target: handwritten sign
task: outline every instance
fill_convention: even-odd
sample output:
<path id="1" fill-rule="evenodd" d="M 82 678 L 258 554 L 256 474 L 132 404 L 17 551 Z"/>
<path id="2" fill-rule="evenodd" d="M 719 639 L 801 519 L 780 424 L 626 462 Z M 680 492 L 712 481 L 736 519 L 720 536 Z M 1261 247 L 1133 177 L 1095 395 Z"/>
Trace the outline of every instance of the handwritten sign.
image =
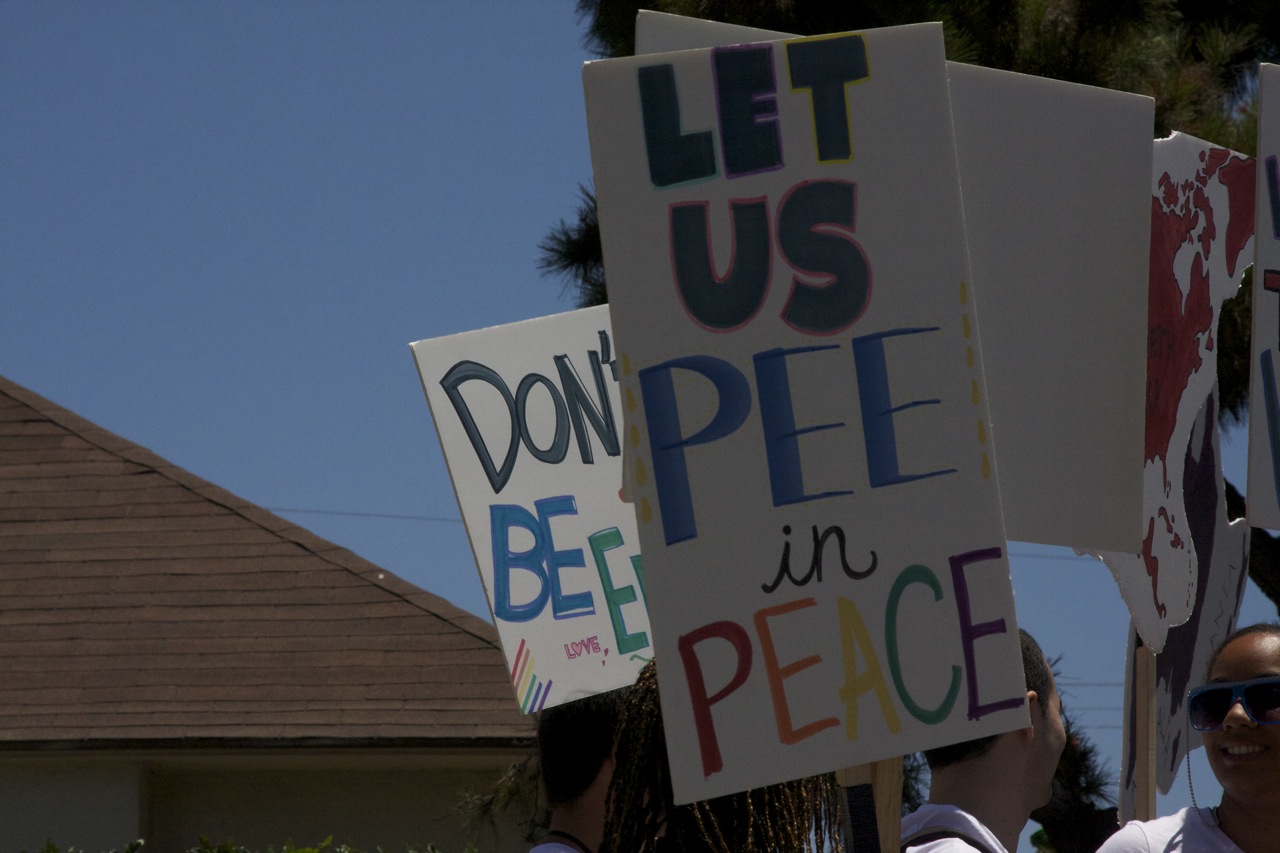
<path id="1" fill-rule="evenodd" d="M 620 401 L 607 309 L 602 307 L 411 344 L 522 712 L 528 712 L 630 684 L 652 655 L 645 601 L 645 582 L 633 509 L 618 497 L 622 478 Z"/>
<path id="2" fill-rule="evenodd" d="M 1280 530 L 1280 362 L 1280 258 L 1280 148 L 1280 65 L 1262 64 L 1259 71 L 1257 168 L 1255 212 L 1256 234 L 1252 303 L 1252 350 L 1251 355 L 1247 515 L 1250 526 Z"/>
<path id="3" fill-rule="evenodd" d="M 1148 248 L 1154 100 L 1149 97 L 954 62 L 946 63 L 972 276 L 982 306 L 983 364 L 1000 445 L 1000 484 L 1006 532 L 1010 540 L 1134 552 L 1141 548 L 1143 477 L 1139 457 L 1143 446 L 1147 307 Z M 637 15 L 637 52 L 674 51 L 794 36 L 644 10 Z"/>
<path id="4" fill-rule="evenodd" d="M 583 72 L 599 211 L 619 358 L 632 489 L 636 503 L 676 801 L 686 802 L 1028 725 L 974 300 L 970 285 L 940 25 L 909 27 L 591 62 Z"/>
<path id="5" fill-rule="evenodd" d="M 1254 161 L 1242 155 L 1177 132 L 1168 138 L 1156 141 L 1152 176 L 1147 369 L 1144 514 L 1145 537 L 1140 553 L 1106 552 L 1098 554 L 1112 572 L 1143 642 L 1153 651 L 1162 651 L 1168 629 L 1187 621 L 1195 605 L 1198 580 L 1197 559 L 1189 519 L 1193 505 L 1183 495 L 1187 448 L 1201 411 L 1216 386 L 1217 331 L 1222 302 L 1236 294 L 1247 264 L 1253 232 Z M 1220 482 L 1212 506 L 1225 502 Z M 1217 431 L 1216 418 L 1209 429 Z"/>
<path id="6" fill-rule="evenodd" d="M 1244 520 L 1229 520 L 1223 487 L 1216 387 L 1199 410 L 1186 446 L 1181 486 L 1188 509 L 1188 520 L 1197 568 L 1195 602 L 1191 616 L 1185 623 L 1169 630 L 1162 652 L 1156 657 L 1156 692 L 1153 698 L 1156 733 L 1156 785 L 1167 795 L 1188 751 L 1201 745 L 1201 735 L 1187 727 L 1185 702 L 1188 690 L 1205 679 L 1211 653 L 1234 628 L 1247 576 L 1249 530 Z M 1137 740 L 1137 709 L 1147 706 L 1137 695 L 1136 665 L 1137 633 L 1131 630 L 1129 649 L 1124 758 L 1120 774 L 1120 814 L 1131 815 L 1138 796 L 1139 763 L 1146 757 Z"/>

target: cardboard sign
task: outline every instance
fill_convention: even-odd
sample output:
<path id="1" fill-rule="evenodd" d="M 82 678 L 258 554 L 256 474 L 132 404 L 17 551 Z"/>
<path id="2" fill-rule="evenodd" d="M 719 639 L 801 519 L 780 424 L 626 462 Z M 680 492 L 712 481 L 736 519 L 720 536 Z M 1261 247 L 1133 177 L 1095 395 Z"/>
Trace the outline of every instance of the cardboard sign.
<path id="1" fill-rule="evenodd" d="M 645 583 L 633 508 L 620 500 L 622 426 L 608 311 L 602 307 L 414 343 L 413 352 L 522 711 L 526 713 L 629 684 L 653 654 L 645 603 Z"/>
<path id="2" fill-rule="evenodd" d="M 688 802 L 1028 725 L 978 332 L 979 311 L 970 285 L 940 24 L 591 62 L 583 73 L 597 195 L 619 360 L 634 491 L 676 801 Z"/>
<path id="3" fill-rule="evenodd" d="M 1280 530 L 1280 379 L 1280 356 L 1276 353 L 1280 345 L 1280 166 L 1277 159 L 1280 154 L 1280 65 L 1262 64 L 1259 71 L 1257 163 L 1255 215 L 1256 233 L 1252 302 L 1252 340 L 1251 353 L 1247 516 L 1250 526 Z"/>
<path id="4" fill-rule="evenodd" d="M 1146 532 L 1141 553 L 1098 553 L 1112 572 L 1143 642 L 1156 653 L 1162 651 L 1169 628 L 1187 622 L 1195 603 L 1198 580 L 1196 556 L 1183 489 L 1186 448 L 1204 403 L 1216 387 L 1217 330 L 1221 304 L 1237 292 L 1250 255 L 1248 246 L 1253 237 L 1254 163 L 1250 158 L 1177 132 L 1165 140 L 1156 140 L 1151 195 L 1151 257 L 1147 351 L 1146 436 L 1144 454 Z M 1213 505 L 1224 502 L 1221 482 Z"/>
<path id="5" fill-rule="evenodd" d="M 1211 653 L 1234 628 L 1247 576 L 1249 529 L 1244 520 L 1229 521 L 1226 505 L 1221 459 L 1216 387 L 1199 411 L 1185 449 L 1181 488 L 1188 508 L 1188 522 L 1197 569 L 1194 607 L 1190 619 L 1169 631 L 1162 651 L 1156 658 L 1155 695 L 1144 702 L 1135 693 L 1135 668 L 1136 632 L 1130 637 L 1125 726 L 1125 748 L 1120 780 L 1120 812 L 1123 817 L 1132 814 L 1131 803 L 1138 799 L 1137 782 L 1140 761 L 1146 757 L 1136 741 L 1139 707 L 1154 707 L 1156 786 L 1167 795 L 1188 751 L 1201 745 L 1201 735 L 1188 727 L 1185 703 L 1188 690 L 1204 682 Z"/>
<path id="6" fill-rule="evenodd" d="M 1000 485 L 1006 531 L 1010 539 L 1047 544 L 1137 552 L 1143 536 L 1141 453 L 1144 433 L 1145 357 L 1153 101 L 1148 97 L 948 61 L 947 71 L 973 283 L 982 307 L 983 363 L 1000 451 Z M 642 10 L 637 18 L 637 51 L 682 50 L 789 35 Z"/>

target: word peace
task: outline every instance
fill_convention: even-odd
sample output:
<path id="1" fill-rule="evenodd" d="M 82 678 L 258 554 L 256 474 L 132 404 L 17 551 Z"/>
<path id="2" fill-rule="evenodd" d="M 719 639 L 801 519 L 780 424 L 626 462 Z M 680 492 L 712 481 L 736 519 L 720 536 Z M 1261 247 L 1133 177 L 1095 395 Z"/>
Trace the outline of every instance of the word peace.
<path id="1" fill-rule="evenodd" d="M 907 689 L 903 671 L 912 663 L 900 656 L 897 617 L 901 598 L 909 586 L 920 584 L 931 590 L 935 603 L 944 599 L 942 585 L 933 571 L 921 564 L 910 565 L 898 574 L 885 603 L 883 655 L 874 643 L 856 604 L 850 598 L 836 597 L 844 680 L 837 693 L 845 709 L 844 730 L 846 740 L 857 740 L 859 724 L 859 698 L 872 693 L 888 730 L 897 735 L 902 727 L 894 699 L 914 718 L 931 726 L 949 719 L 963 679 L 967 681 L 967 718 L 973 721 L 996 711 L 1019 707 L 1026 701 L 1023 694 L 983 703 L 979 697 L 975 642 L 985 636 L 1007 633 L 1008 627 L 1003 619 L 973 623 L 965 567 L 973 563 L 1000 559 L 1002 552 L 998 547 L 954 555 L 949 560 L 965 668 L 953 664 L 950 682 L 943 700 L 934 708 L 922 707 Z M 713 707 L 743 686 L 755 672 L 752 638 L 746 628 L 730 619 L 709 623 L 680 636 L 677 643 L 698 739 L 704 777 L 724 768 L 712 713 Z M 785 616 L 818 605 L 817 599 L 810 597 L 760 609 L 751 618 L 758 639 L 780 744 L 792 745 L 841 723 L 835 716 L 796 725 L 784 690 L 786 678 L 824 662 L 817 653 L 783 665 L 779 660 L 774 639 Z M 736 659 L 735 671 L 727 683 L 710 693 L 697 649 L 712 640 L 730 644 Z M 883 674 L 882 659 L 890 672 L 894 689 L 892 696 Z M 952 644 L 936 643 L 931 654 Z M 859 650 L 866 667 L 859 673 Z"/>

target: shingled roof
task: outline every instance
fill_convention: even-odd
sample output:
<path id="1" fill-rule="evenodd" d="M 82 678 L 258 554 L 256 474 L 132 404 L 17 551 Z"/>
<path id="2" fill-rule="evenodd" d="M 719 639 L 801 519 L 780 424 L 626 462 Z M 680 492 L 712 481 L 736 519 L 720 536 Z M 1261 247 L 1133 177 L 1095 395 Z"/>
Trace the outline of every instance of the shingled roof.
<path id="1" fill-rule="evenodd" d="M 492 626 L 349 552 L 162 459 L 23 388 L 0 377 L 0 750 L 324 744 L 334 746 L 505 746 L 528 742 L 532 723 L 519 713 Z"/>

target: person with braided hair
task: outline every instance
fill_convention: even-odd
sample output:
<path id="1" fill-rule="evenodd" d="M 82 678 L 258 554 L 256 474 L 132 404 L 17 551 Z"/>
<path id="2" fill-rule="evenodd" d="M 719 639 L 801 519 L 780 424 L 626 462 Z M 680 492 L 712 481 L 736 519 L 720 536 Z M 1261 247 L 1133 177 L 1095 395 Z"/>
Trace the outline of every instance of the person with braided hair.
<path id="1" fill-rule="evenodd" d="M 643 668 L 624 705 L 616 745 L 617 762 L 609 792 L 603 842 L 600 853 L 815 853 L 842 849 L 839 836 L 839 790 L 833 775 L 815 776 L 679 806 L 675 805 L 661 714 L 655 664 L 651 661 Z"/>

